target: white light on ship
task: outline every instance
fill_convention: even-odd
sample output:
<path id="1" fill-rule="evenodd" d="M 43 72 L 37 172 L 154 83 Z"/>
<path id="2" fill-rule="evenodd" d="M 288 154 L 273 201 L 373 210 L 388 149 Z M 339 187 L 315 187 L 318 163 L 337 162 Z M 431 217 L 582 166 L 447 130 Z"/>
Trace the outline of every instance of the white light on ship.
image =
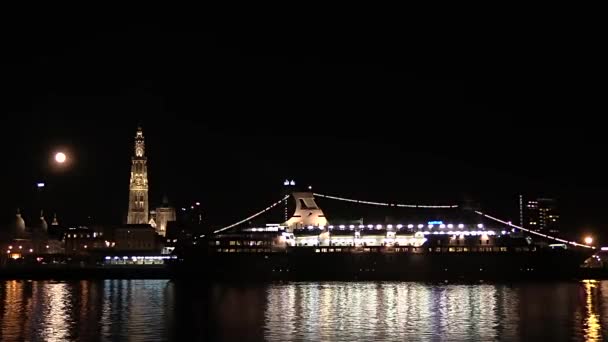
<path id="1" fill-rule="evenodd" d="M 378 224 L 376 227 L 376 229 L 382 229 L 382 225 Z"/>
<path id="2" fill-rule="evenodd" d="M 397 227 L 397 229 L 400 229 L 404 226 L 402 224 L 398 224 Z"/>
<path id="3" fill-rule="evenodd" d="M 369 230 L 370 229 L 373 229 L 373 225 L 368 225 Z"/>
<path id="4" fill-rule="evenodd" d="M 424 225 L 423 224 L 419 224 L 418 227 L 419 229 L 420 227 L 420 229 L 424 227 Z"/>
<path id="5" fill-rule="evenodd" d="M 365 226 L 363 225 L 359 225 L 360 230 L 361 229 L 365 228 Z"/>
<path id="6" fill-rule="evenodd" d="M 464 228 L 464 224 L 460 224 L 459 223 L 458 228 Z"/>
<path id="7" fill-rule="evenodd" d="M 387 225 L 388 230 L 389 229 L 392 229 L 393 227 L 393 225 L 389 225 L 391 224 Z"/>
<path id="8" fill-rule="evenodd" d="M 333 229 L 335 227 L 333 225 L 329 225 L 328 227 L 329 229 Z"/>
<path id="9" fill-rule="evenodd" d="M 415 226 L 412 224 L 408 224 L 408 226 L 407 227 L 411 229 Z"/>
<path id="10" fill-rule="evenodd" d="M 341 229 L 344 229 L 345 227 L 345 225 L 339 225 L 340 230 Z"/>
<path id="11" fill-rule="evenodd" d="M 434 227 L 434 225 L 430 224 L 428 226 L 429 230 L 430 229 Z"/>
<path id="12" fill-rule="evenodd" d="M 448 228 L 450 229 L 453 228 L 453 224 L 448 224 L 447 227 Z"/>
<path id="13" fill-rule="evenodd" d="M 478 224 L 477 227 L 481 229 L 482 227 L 483 229 L 483 224 Z"/>
<path id="14" fill-rule="evenodd" d="M 349 225 L 349 229 L 353 229 L 356 227 L 353 225 Z"/>
<path id="15" fill-rule="evenodd" d="M 447 226 L 444 224 L 442 224 L 438 227 L 440 228 L 444 228 Z"/>

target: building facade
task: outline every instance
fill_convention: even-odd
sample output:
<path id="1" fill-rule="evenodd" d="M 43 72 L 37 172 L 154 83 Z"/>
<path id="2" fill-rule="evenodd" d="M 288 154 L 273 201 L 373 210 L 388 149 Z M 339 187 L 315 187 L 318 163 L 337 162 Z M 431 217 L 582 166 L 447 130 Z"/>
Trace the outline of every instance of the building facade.
<path id="1" fill-rule="evenodd" d="M 111 237 L 107 235 L 102 227 L 69 227 L 66 231 L 64 238 L 65 249 L 65 253 L 70 255 L 79 254 L 87 254 L 99 251 L 108 250 L 114 247 L 114 243 Z"/>
<path id="2" fill-rule="evenodd" d="M 18 210 L 12 227 L 4 231 L 0 230 L 0 250 L 3 254 L 0 258 L 7 257 L 13 259 L 18 259 L 29 256 L 52 254 L 59 254 L 64 252 L 63 244 L 58 240 L 49 237 L 47 230 L 46 220 L 41 212 L 39 224 L 27 227 L 26 223 L 21 214 L 20 210 Z"/>
<path id="3" fill-rule="evenodd" d="M 168 223 L 171 222 L 176 221 L 176 213 L 173 207 L 166 206 L 162 206 L 157 208 L 154 212 L 155 220 L 153 226 L 156 230 L 157 234 L 166 237 L 167 227 Z"/>
<path id="4" fill-rule="evenodd" d="M 147 171 L 147 159 L 145 155 L 145 143 L 142 128 L 138 127 L 135 139 L 135 154 L 132 158 L 132 162 L 129 191 L 129 204 L 127 220 L 127 224 L 148 224 L 149 222 L 148 182 Z"/>
<path id="5" fill-rule="evenodd" d="M 173 222 L 177 220 L 175 208 L 171 207 L 166 196 L 164 196 L 161 206 L 157 207 L 156 210 L 150 212 L 150 219 L 149 224 L 155 229 L 157 234 L 163 237 L 167 236 L 167 226 L 169 222 Z"/>
<path id="6" fill-rule="evenodd" d="M 157 239 L 157 235 L 154 228 L 147 224 L 133 224 L 115 228 L 114 230 L 115 252 L 130 252 L 134 251 L 141 252 L 160 252 L 159 240 Z"/>

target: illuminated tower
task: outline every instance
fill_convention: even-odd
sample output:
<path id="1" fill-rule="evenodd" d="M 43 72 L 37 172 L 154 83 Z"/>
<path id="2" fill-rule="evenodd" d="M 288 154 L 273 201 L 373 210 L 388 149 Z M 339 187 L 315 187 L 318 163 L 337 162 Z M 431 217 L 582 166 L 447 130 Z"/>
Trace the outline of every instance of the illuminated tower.
<path id="1" fill-rule="evenodd" d="M 135 155 L 132 159 L 132 164 L 129 191 L 129 207 L 127 220 L 127 224 L 148 224 L 148 188 L 147 165 L 147 159 L 144 154 L 145 150 L 144 138 L 142 128 L 138 127 L 135 139 Z"/>

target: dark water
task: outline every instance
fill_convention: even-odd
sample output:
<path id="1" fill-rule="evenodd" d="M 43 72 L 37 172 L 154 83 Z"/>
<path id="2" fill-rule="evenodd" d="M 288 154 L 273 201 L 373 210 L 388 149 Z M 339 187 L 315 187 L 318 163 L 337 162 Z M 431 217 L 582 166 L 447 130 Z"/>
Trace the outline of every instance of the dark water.
<path id="1" fill-rule="evenodd" d="M 541 283 L 470 285 L 384 282 L 361 282 L 281 283 L 265 285 L 223 285 L 205 286 L 197 282 L 178 283 L 161 280 L 108 280 L 104 281 L 0 281 L 0 341 L 53 341 L 113 341 L 117 340 L 144 341 L 168 340 L 285 341 L 462 341 L 466 340 L 487 341 L 599 341 L 608 338 L 608 282 Z"/>

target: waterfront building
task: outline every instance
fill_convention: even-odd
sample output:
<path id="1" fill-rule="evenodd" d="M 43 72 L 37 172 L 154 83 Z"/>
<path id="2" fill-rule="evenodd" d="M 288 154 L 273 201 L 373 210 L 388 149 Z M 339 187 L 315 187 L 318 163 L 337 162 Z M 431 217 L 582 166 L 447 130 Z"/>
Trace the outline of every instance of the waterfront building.
<path id="1" fill-rule="evenodd" d="M 162 246 L 154 228 L 146 224 L 127 224 L 127 225 L 116 227 L 114 231 L 115 252 L 131 252 L 135 251 L 140 252 L 160 252 Z"/>
<path id="2" fill-rule="evenodd" d="M 520 225 L 525 228 L 546 233 L 559 233 L 560 229 L 559 227 L 560 217 L 556 199 L 552 198 L 526 198 L 521 194 L 519 199 L 520 213 Z"/>
<path id="3" fill-rule="evenodd" d="M 64 252 L 63 245 L 60 241 L 49 237 L 48 230 L 45 217 L 41 211 L 40 215 L 39 222 L 29 229 L 24 218 L 22 217 L 20 209 L 18 209 L 13 224 L 0 233 L 0 253 L 5 258 L 18 259 L 30 255 L 56 254 Z"/>

